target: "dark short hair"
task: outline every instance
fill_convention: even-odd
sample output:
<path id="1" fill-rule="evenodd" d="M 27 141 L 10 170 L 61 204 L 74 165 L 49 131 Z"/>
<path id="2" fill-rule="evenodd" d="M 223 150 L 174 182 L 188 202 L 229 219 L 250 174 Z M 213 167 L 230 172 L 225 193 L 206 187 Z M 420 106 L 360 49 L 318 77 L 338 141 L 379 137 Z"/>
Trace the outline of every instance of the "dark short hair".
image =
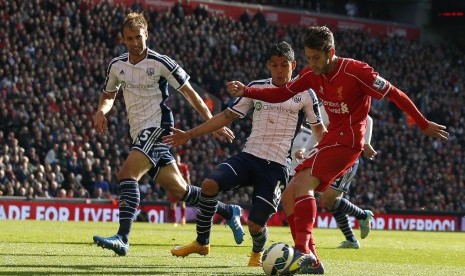
<path id="1" fill-rule="evenodd" d="M 327 52 L 331 49 L 335 48 L 334 38 L 333 34 L 329 28 L 325 26 L 311 26 L 306 28 L 305 33 L 303 37 L 303 42 L 304 46 L 311 49 L 320 50 Z"/>
<path id="2" fill-rule="evenodd" d="M 288 61 L 294 61 L 295 59 L 294 55 L 294 51 L 291 45 L 285 41 L 281 41 L 272 45 L 268 53 L 267 60 L 269 60 L 274 56 L 281 56 L 286 57 Z"/>

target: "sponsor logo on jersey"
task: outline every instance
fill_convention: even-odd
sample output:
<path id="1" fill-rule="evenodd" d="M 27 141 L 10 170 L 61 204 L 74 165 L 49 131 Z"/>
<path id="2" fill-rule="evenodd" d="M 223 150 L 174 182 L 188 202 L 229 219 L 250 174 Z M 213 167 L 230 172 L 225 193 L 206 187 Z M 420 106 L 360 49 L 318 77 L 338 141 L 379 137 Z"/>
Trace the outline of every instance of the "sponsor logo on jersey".
<path id="1" fill-rule="evenodd" d="M 300 93 L 298 94 L 297 95 L 293 97 L 293 101 L 296 103 L 300 103 L 302 101 L 302 97 Z"/>
<path id="2" fill-rule="evenodd" d="M 341 102 L 323 101 L 323 105 L 325 106 L 325 110 L 332 113 L 339 114 L 349 113 L 349 109 L 347 104 L 345 102 Z"/>
<path id="3" fill-rule="evenodd" d="M 121 83 L 121 87 L 124 89 L 147 89 L 154 88 L 157 86 L 154 84 L 148 84 L 132 83 L 128 83 L 124 81 L 122 82 Z"/>
<path id="4" fill-rule="evenodd" d="M 146 72 L 149 77 L 152 77 L 154 75 L 155 71 L 155 69 L 151 67 L 150 67 L 148 68 L 147 68 Z"/>
<path id="5" fill-rule="evenodd" d="M 382 91 L 385 87 L 387 85 L 387 81 L 378 75 L 375 79 L 373 85 L 372 84 L 373 88 L 374 88 L 378 91 Z"/>
<path id="6" fill-rule="evenodd" d="M 266 103 L 266 102 L 257 101 L 254 106 L 256 112 L 263 110 L 264 111 L 270 111 L 285 112 L 291 114 L 295 114 L 298 113 L 290 109 L 286 109 L 286 107 L 279 104 L 278 105 Z"/>

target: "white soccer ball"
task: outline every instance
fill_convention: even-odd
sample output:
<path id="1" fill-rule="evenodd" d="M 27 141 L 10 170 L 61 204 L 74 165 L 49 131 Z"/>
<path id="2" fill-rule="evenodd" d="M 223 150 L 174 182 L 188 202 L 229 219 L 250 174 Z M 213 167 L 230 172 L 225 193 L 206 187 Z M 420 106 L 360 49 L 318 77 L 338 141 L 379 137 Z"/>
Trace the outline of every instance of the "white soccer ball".
<path id="1" fill-rule="evenodd" d="M 264 271 L 266 275 L 270 276 L 274 276 L 279 274 L 279 273 L 290 265 L 293 259 L 294 255 L 294 251 L 293 247 L 287 244 L 280 242 L 273 244 L 264 251 L 262 258 L 262 266 Z"/>

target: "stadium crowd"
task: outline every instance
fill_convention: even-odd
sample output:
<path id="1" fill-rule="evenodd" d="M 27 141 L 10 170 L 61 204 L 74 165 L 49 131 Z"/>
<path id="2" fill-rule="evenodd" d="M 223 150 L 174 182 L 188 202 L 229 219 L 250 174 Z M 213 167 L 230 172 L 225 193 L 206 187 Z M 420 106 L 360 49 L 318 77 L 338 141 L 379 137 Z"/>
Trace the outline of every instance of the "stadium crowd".
<path id="1" fill-rule="evenodd" d="M 272 6 L 284 8 L 302 10 L 311 12 L 332 14 L 341 15 L 345 15 L 353 17 L 359 17 L 388 20 L 391 17 L 387 6 L 385 2 L 380 0 L 376 1 L 372 0 L 243 0 L 237 1 L 233 0 L 232 2 L 241 2 L 249 4 L 254 4 Z"/>
<path id="2" fill-rule="evenodd" d="M 93 118 L 103 86 L 106 66 L 111 58 L 124 52 L 119 29 L 128 7 L 112 6 L 105 1 L 92 5 L 89 0 L 75 1 L 26 1 L 0 1 L 0 171 L 0 196 L 109 198 L 118 196 L 116 173 L 129 152 L 128 127 L 122 102 L 109 115 L 110 127 L 104 134 L 97 134 L 93 129 Z M 448 142 L 442 143 L 422 135 L 398 109 L 384 101 L 374 101 L 370 114 L 374 119 L 373 146 L 380 152 L 374 161 L 363 159 L 348 197 L 354 203 L 379 213 L 394 209 L 405 210 L 465 211 L 465 159 L 464 50 L 447 41 L 439 43 L 423 43 L 399 37 L 376 37 L 357 31 L 335 31 L 340 56 L 350 56 L 370 63 L 385 77 L 404 89 L 427 116 L 447 126 L 451 136 Z M 303 27 L 260 24 L 260 20 L 240 21 L 220 16 L 209 15 L 207 9 L 183 12 L 181 16 L 173 10 L 160 11 L 145 11 L 150 25 L 148 46 L 173 58 L 191 75 L 191 80 L 219 99 L 223 108 L 232 100 L 225 88 L 225 81 L 236 79 L 244 82 L 268 76 L 265 65 L 266 50 L 274 42 L 286 40 L 297 49 L 299 69 L 306 64 L 299 40 Z M 175 149 L 191 169 L 191 183 L 198 186 L 218 162 L 240 151 L 250 128 L 250 121 L 238 120 L 231 127 L 237 137 L 232 144 L 222 143 L 210 135 L 195 139 L 184 146 Z M 169 104 L 174 111 L 176 128 L 187 129 L 199 124 L 201 119 L 197 113 L 192 111 L 183 97 L 172 91 Z M 146 177 L 141 181 L 142 201 L 167 200 L 167 195 L 158 185 Z M 230 203 L 250 202 L 251 190 L 242 189 L 222 194 L 222 201 Z"/>

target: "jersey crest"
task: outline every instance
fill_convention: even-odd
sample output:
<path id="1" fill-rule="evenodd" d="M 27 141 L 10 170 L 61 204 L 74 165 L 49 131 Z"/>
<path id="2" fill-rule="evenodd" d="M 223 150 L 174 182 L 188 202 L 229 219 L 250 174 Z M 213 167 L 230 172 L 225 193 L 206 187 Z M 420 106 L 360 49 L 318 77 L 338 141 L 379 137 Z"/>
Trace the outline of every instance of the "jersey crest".
<path id="1" fill-rule="evenodd" d="M 148 67 L 150 68 L 147 68 L 146 72 L 149 77 L 152 77 L 154 75 L 155 71 L 156 70 L 152 67 Z"/>

